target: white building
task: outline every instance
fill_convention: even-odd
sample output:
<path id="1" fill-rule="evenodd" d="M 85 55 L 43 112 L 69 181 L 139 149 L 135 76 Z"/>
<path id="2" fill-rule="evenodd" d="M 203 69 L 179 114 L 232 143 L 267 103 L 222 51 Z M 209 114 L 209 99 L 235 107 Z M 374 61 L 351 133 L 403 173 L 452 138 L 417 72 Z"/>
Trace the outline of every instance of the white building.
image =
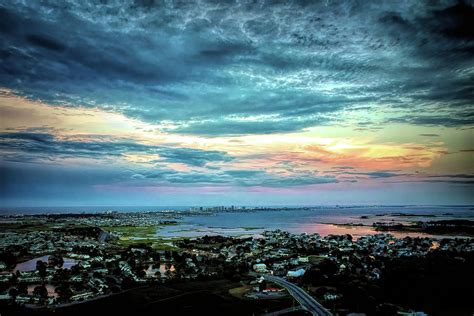
<path id="1" fill-rule="evenodd" d="M 292 270 L 288 271 L 287 276 L 288 277 L 300 277 L 304 275 L 305 274 L 305 270 L 303 269 L 300 269 L 296 270 Z"/>
<path id="2" fill-rule="evenodd" d="M 266 264 L 262 263 L 258 263 L 258 264 L 253 265 L 253 268 L 255 272 L 260 273 L 264 273 L 268 272 Z"/>

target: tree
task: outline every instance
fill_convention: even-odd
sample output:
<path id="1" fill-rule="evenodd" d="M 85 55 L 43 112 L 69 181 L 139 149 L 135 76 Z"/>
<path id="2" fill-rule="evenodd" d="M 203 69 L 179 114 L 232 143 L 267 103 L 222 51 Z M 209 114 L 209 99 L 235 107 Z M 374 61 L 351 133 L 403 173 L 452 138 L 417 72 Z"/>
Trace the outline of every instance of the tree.
<path id="1" fill-rule="evenodd" d="M 338 266 L 334 261 L 329 259 L 324 259 L 318 266 L 322 273 L 327 275 L 330 276 L 334 275 L 338 270 Z"/>
<path id="2" fill-rule="evenodd" d="M 47 299 L 48 295 L 48 293 L 47 289 L 44 284 L 42 285 L 36 286 L 33 291 L 33 295 L 38 296 L 42 299 Z"/>
<path id="3" fill-rule="evenodd" d="M 266 289 L 267 287 L 267 283 L 264 279 L 263 281 L 259 283 L 259 291 L 262 291 Z"/>
<path id="4" fill-rule="evenodd" d="M 55 292 L 58 294 L 58 298 L 62 301 L 68 301 L 70 297 L 71 297 L 73 293 L 68 284 L 61 284 L 55 288 Z"/>
<path id="5" fill-rule="evenodd" d="M 47 274 L 47 270 L 46 272 L 47 267 L 45 263 L 41 260 L 38 260 L 36 263 L 36 269 L 38 272 L 41 278 L 45 278 Z"/>
<path id="6" fill-rule="evenodd" d="M 26 283 L 19 283 L 17 287 L 18 293 L 19 294 L 28 294 L 28 291 Z"/>
<path id="7" fill-rule="evenodd" d="M 53 281 L 59 283 L 65 281 L 69 278 L 70 273 L 69 270 L 60 268 L 56 270 L 53 276 Z"/>
<path id="8" fill-rule="evenodd" d="M 140 278 L 145 278 L 146 274 L 147 273 L 143 270 L 138 270 L 140 271 L 137 271 L 136 275 Z"/>
<path id="9" fill-rule="evenodd" d="M 71 274 L 73 275 L 77 275 L 81 273 L 82 272 L 82 268 L 80 264 L 75 264 L 77 265 L 73 265 L 70 269 Z"/>
<path id="10" fill-rule="evenodd" d="M 52 254 L 54 255 L 49 256 L 48 261 L 48 265 L 52 267 L 56 267 L 60 268 L 62 267 L 64 263 L 64 258 L 63 260 L 62 256 L 56 255 Z"/>
<path id="11" fill-rule="evenodd" d="M 17 283 L 18 279 L 18 275 L 16 273 L 12 273 L 10 278 L 9 281 L 12 285 L 13 284 Z"/>
<path id="12" fill-rule="evenodd" d="M 10 297 L 14 298 L 12 299 L 14 300 L 17 296 L 19 293 L 18 289 L 16 288 L 11 288 L 8 293 L 9 293 Z"/>

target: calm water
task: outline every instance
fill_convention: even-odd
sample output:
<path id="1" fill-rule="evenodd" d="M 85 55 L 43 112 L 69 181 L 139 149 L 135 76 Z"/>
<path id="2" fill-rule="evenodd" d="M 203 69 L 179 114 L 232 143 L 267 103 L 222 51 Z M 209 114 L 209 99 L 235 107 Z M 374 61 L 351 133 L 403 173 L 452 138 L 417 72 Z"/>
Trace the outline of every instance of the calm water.
<path id="1" fill-rule="evenodd" d="M 157 272 L 159 272 L 162 278 L 167 278 L 167 276 L 166 272 L 169 270 L 170 272 L 174 272 L 176 271 L 174 265 L 168 264 L 170 265 L 164 264 L 160 264 L 158 268 L 154 267 L 152 266 L 154 265 L 149 265 L 149 266 L 145 272 L 147 277 L 151 277 L 156 275 Z"/>
<path id="2" fill-rule="evenodd" d="M 42 261 L 46 263 L 48 262 L 49 256 L 50 255 L 44 255 L 46 256 L 39 257 L 20 263 L 18 263 L 15 267 L 13 271 L 14 272 L 18 271 L 23 272 L 33 271 L 36 270 L 36 265 L 37 261 Z M 70 268 L 78 263 L 76 260 L 68 258 L 63 258 L 64 262 L 62 268 L 66 269 L 70 269 Z"/>
<path id="3" fill-rule="evenodd" d="M 266 211 L 246 213 L 218 213 L 213 216 L 189 216 L 185 218 L 183 223 L 162 228 L 156 233 L 160 236 L 167 237 L 197 237 L 207 235 L 227 235 L 231 236 L 244 235 L 258 235 L 265 230 L 280 229 L 295 233 L 318 233 L 323 236 L 330 234 L 350 234 L 356 237 L 364 235 L 378 233 L 370 227 L 352 226 L 337 226 L 332 224 L 345 224 L 349 223 L 371 225 L 375 222 L 397 222 L 401 223 L 447 219 L 469 219 L 474 220 L 474 211 L 471 206 L 463 207 L 423 206 L 395 206 L 391 207 L 363 207 L 341 208 L 316 208 L 307 210 L 275 211 Z M 431 236 L 420 233 L 390 232 L 397 237 L 414 236 Z M 392 213 L 403 213 L 417 216 L 393 216 Z"/>
<path id="4" fill-rule="evenodd" d="M 196 237 L 206 235 L 215 235 L 219 234 L 232 236 L 243 235 L 258 235 L 265 230 L 279 229 L 297 233 L 318 233 L 322 235 L 335 234 L 350 234 L 357 237 L 363 235 L 377 233 L 369 227 L 342 227 L 331 224 L 344 224 L 348 223 L 370 225 L 375 222 L 390 222 L 401 223 L 447 219 L 467 219 L 474 220 L 474 206 L 405 206 L 362 206 L 342 207 L 320 206 L 304 210 L 291 210 L 225 213 L 218 213 L 211 216 L 200 215 L 196 216 L 185 216 L 182 222 L 178 225 L 167 226 L 159 230 L 157 234 L 164 237 Z M 179 211 L 188 210 L 190 206 L 148 206 L 122 207 L 102 206 L 100 207 L 78 207 L 20 208 L 0 210 L 0 213 L 16 214 L 69 213 L 116 211 L 129 212 L 173 210 Z M 392 233 L 398 237 L 409 236 L 424 236 L 424 234 L 404 233 Z M 394 216 L 395 213 L 411 214 L 413 216 Z"/>
<path id="5" fill-rule="evenodd" d="M 462 206 L 408 206 L 400 205 L 398 206 L 344 206 L 340 207 L 330 206 L 307 206 L 311 209 L 309 214 L 317 214 L 323 216 L 333 216 L 337 217 L 341 215 L 366 215 L 397 212 L 422 214 L 442 214 L 448 212 L 457 215 L 473 217 L 474 209 L 474 205 Z M 71 206 L 39 207 L 0 207 L 0 214 L 50 214 L 54 213 L 58 214 L 63 213 L 98 213 L 107 211 L 130 212 L 153 211 L 173 210 L 178 211 L 188 210 L 193 206 Z M 288 205 L 288 207 L 300 207 L 296 206 Z"/>
<path id="6" fill-rule="evenodd" d="M 55 286 L 51 284 L 45 284 L 48 294 L 49 297 L 57 297 L 58 295 L 55 291 Z M 33 295 L 34 289 L 39 284 L 31 284 L 27 286 L 27 291 L 29 295 Z"/>
<path id="7" fill-rule="evenodd" d="M 187 210 L 191 207 L 187 206 L 72 206 L 63 206 L 59 207 L 0 207 L 0 214 L 9 215 L 22 214 L 26 215 L 37 214 L 50 214 L 73 213 L 97 213 L 109 211 L 128 212 L 145 212 L 152 211 L 175 210 L 180 211 Z"/>

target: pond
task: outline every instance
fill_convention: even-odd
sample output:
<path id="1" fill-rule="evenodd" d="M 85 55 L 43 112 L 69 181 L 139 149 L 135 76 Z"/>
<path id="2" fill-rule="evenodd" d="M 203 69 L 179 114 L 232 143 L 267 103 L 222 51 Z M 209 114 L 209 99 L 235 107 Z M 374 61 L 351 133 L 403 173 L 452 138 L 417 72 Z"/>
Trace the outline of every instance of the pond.
<path id="1" fill-rule="evenodd" d="M 20 263 L 18 263 L 15 267 L 13 271 L 14 272 L 18 271 L 23 272 L 33 271 L 36 270 L 36 262 L 40 260 L 47 263 L 49 258 L 49 255 L 44 255 L 46 256 L 39 257 Z M 70 268 L 78 263 L 79 262 L 75 260 L 70 258 L 63 257 L 64 262 L 62 266 L 63 269 L 70 269 Z"/>
<path id="2" fill-rule="evenodd" d="M 45 284 L 46 290 L 47 288 L 48 296 L 49 297 L 57 297 L 58 295 L 55 291 L 55 286 L 51 284 Z M 40 284 L 37 284 L 33 285 L 28 285 L 27 287 L 27 291 L 29 295 L 33 295 L 34 289 L 35 287 L 39 285 Z"/>
<path id="3" fill-rule="evenodd" d="M 174 265 L 171 265 L 161 264 L 160 263 L 159 268 L 155 268 L 153 265 L 149 265 L 148 269 L 146 270 L 145 270 L 147 278 L 148 277 L 154 277 L 158 271 L 159 272 L 160 272 L 162 278 L 167 278 L 166 271 L 168 270 L 171 272 L 175 272 L 175 268 Z"/>

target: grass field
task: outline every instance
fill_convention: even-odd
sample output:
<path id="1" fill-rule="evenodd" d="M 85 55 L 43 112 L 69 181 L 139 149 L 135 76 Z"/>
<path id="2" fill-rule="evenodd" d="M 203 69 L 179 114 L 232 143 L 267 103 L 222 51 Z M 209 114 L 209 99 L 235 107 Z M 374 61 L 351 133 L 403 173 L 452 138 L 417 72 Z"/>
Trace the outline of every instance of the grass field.
<path id="1" fill-rule="evenodd" d="M 4 232 L 21 232 L 23 233 L 37 231 L 48 231 L 54 229 L 57 224 L 55 223 L 44 222 L 36 221 L 30 221 L 26 222 L 22 221 L 16 222 L 0 222 L 0 230 Z"/>
<path id="2" fill-rule="evenodd" d="M 117 245 L 125 247 L 141 244 L 145 244 L 150 246 L 155 249 L 166 250 L 174 250 L 179 249 L 171 244 L 177 241 L 185 238 L 180 237 L 172 238 L 164 238 L 160 237 L 157 233 L 161 227 L 165 225 L 154 225 L 152 226 L 105 226 L 101 227 L 104 231 L 112 232 L 120 237 L 118 239 L 116 242 Z"/>
<path id="3" fill-rule="evenodd" d="M 229 289 L 229 294 L 235 297 L 240 299 L 243 298 L 243 295 L 252 289 L 252 286 L 248 285 L 243 285 L 235 288 Z"/>

